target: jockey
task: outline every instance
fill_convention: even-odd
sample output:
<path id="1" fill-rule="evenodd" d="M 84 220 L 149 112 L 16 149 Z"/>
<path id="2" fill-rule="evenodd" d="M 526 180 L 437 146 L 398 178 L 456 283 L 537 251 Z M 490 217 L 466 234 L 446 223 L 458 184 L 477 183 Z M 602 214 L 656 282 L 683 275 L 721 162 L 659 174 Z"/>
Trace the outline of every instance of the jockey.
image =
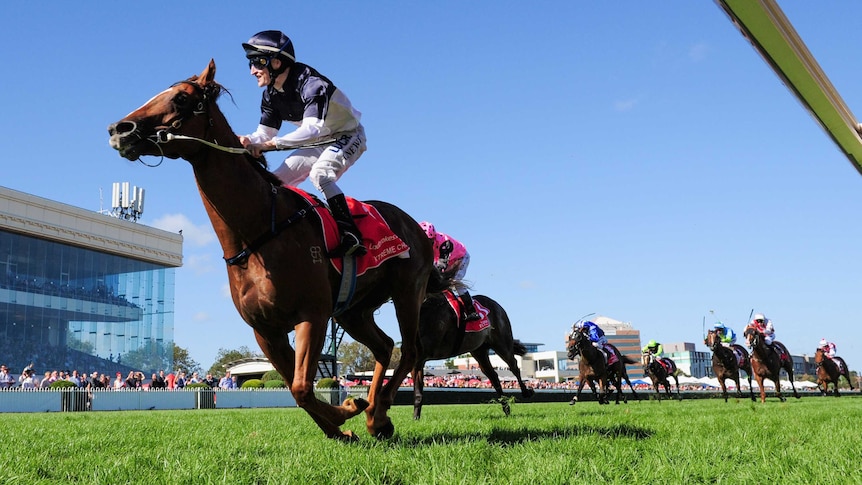
<path id="1" fill-rule="evenodd" d="M 773 324 L 771 320 L 766 318 L 762 313 L 756 313 L 749 325 L 764 334 L 764 341 L 766 345 L 771 347 L 775 338 L 775 334 Z"/>
<path id="2" fill-rule="evenodd" d="M 257 85 L 263 88 L 260 123 L 254 133 L 238 137 L 241 144 L 253 157 L 260 158 L 263 152 L 313 144 L 317 146 L 295 149 L 274 172 L 286 186 L 296 186 L 308 178 L 318 191 L 323 193 L 340 232 L 340 244 L 330 253 L 329 257 L 340 257 L 352 254 L 361 255 L 367 252 L 362 242 L 362 236 L 351 215 L 344 195 L 336 182 L 366 150 L 366 137 L 360 121 L 361 113 L 353 108 L 348 98 L 327 78 L 308 65 L 296 62 L 293 44 L 284 33 L 274 30 L 258 32 L 242 45 L 249 61 L 250 74 L 257 79 Z M 281 136 L 277 136 L 284 120 L 296 126 L 296 130 Z"/>
<path id="3" fill-rule="evenodd" d="M 605 346 L 608 342 L 603 330 L 595 323 L 591 321 L 585 321 L 581 320 L 575 323 L 574 328 L 587 336 L 588 339 L 594 347 L 604 352 L 607 358 L 610 358 L 609 350 Z"/>
<path id="4" fill-rule="evenodd" d="M 420 227 L 424 230 L 428 238 L 432 240 L 434 252 L 434 266 L 441 273 L 454 272 L 453 280 L 457 283 L 461 283 L 469 266 L 470 256 L 464 244 L 446 234 L 436 231 L 434 225 L 427 221 L 419 222 Z M 462 284 L 456 284 L 450 288 L 454 295 L 459 298 L 462 304 L 463 316 L 464 321 L 473 321 L 481 319 L 480 315 L 476 312 L 472 297 Z"/>
<path id="5" fill-rule="evenodd" d="M 642 350 L 642 353 L 646 354 L 653 355 L 658 359 L 661 359 L 663 354 L 663 346 L 655 340 L 650 340 L 647 344 Z"/>
<path id="6" fill-rule="evenodd" d="M 719 336 L 721 344 L 727 347 L 735 343 L 736 341 L 736 336 L 734 331 L 721 322 L 719 321 L 714 324 L 714 329 L 716 333 Z"/>
<path id="7" fill-rule="evenodd" d="M 830 359 L 834 358 L 836 354 L 836 345 L 832 342 L 828 342 L 825 338 L 820 340 L 819 345 L 819 349 L 823 351 L 826 356 Z"/>

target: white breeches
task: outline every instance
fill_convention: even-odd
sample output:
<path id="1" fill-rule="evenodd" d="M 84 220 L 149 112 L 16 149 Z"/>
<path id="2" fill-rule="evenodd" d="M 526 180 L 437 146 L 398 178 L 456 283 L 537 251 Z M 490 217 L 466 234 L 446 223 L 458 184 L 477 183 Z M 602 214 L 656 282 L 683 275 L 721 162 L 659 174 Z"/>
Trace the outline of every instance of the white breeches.
<path id="1" fill-rule="evenodd" d="M 274 172 L 287 186 L 297 186 L 307 178 L 327 198 L 343 193 L 335 183 L 346 170 L 350 168 L 367 149 L 364 129 L 361 125 L 357 130 L 349 133 L 342 133 L 333 144 L 323 147 L 300 149 L 294 150 Z"/>

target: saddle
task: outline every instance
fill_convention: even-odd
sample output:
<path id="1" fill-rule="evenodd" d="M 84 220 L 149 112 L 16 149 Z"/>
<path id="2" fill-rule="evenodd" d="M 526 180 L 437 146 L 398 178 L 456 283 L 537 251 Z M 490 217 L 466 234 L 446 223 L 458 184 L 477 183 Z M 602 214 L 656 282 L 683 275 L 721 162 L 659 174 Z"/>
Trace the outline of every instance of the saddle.
<path id="1" fill-rule="evenodd" d="M 745 359 L 746 355 L 744 349 L 736 346 L 732 346 L 731 349 L 736 359 L 738 368 L 742 368 L 745 364 Z"/>
<path id="2" fill-rule="evenodd" d="M 616 353 L 613 348 L 608 344 L 604 344 L 603 349 L 606 355 L 607 365 L 611 365 L 615 364 L 618 360 Z"/>
<path id="3" fill-rule="evenodd" d="M 409 258 L 409 246 L 394 233 L 385 220 L 375 207 L 350 197 L 345 197 L 351 214 L 363 237 L 364 246 L 368 249 L 367 254 L 356 257 L 356 276 L 360 276 L 370 269 L 376 268 L 392 257 Z M 340 234 L 334 218 L 328 209 L 315 197 L 296 187 L 284 187 L 295 192 L 307 200 L 319 216 L 323 230 L 325 245 L 324 251 L 328 253 L 340 244 Z M 340 274 L 343 268 L 343 258 L 331 258 L 330 262 Z"/>
<path id="4" fill-rule="evenodd" d="M 480 316 L 479 320 L 468 321 L 464 330 L 466 332 L 478 332 L 490 327 L 490 321 L 488 317 L 490 311 L 473 298 L 473 304 L 476 311 Z M 455 314 L 456 318 L 456 325 L 461 328 L 462 322 L 462 313 L 461 309 L 462 305 L 461 300 L 450 290 L 445 290 L 444 293 L 446 297 L 448 304 Z"/>

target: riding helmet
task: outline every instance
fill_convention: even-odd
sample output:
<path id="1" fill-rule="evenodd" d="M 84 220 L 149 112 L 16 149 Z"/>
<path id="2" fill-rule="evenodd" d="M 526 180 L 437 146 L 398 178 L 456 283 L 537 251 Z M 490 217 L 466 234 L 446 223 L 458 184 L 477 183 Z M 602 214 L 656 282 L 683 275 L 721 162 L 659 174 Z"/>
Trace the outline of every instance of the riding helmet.
<path id="1" fill-rule="evenodd" d="M 822 347 L 827 345 L 828 343 L 825 338 L 824 339 L 820 339 L 822 340 L 818 344 Z"/>
<path id="2" fill-rule="evenodd" d="M 755 313 L 753 320 L 756 321 L 761 320 L 765 322 L 766 321 L 766 317 L 761 313 L 757 313 L 756 315 Z"/>
<path id="3" fill-rule="evenodd" d="M 295 62 L 295 54 L 293 44 L 289 37 L 280 31 L 276 30 L 266 30 L 258 33 L 252 36 L 247 43 L 242 44 L 248 59 L 257 56 L 268 56 L 273 57 L 278 56 L 290 63 Z"/>
<path id="4" fill-rule="evenodd" d="M 648 343 L 648 347 L 655 347 L 657 344 L 658 343 L 654 340 L 650 340 Z"/>
<path id="5" fill-rule="evenodd" d="M 433 239 L 436 237 L 437 233 L 435 229 L 434 225 L 427 221 L 423 221 L 419 223 L 420 227 L 424 230 L 428 238 Z"/>

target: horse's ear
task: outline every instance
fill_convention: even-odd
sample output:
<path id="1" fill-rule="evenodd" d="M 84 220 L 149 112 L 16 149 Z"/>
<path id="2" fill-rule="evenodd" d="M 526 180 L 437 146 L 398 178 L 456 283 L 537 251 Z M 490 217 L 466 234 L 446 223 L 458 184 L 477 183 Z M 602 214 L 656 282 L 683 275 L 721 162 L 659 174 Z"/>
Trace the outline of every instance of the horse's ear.
<path id="1" fill-rule="evenodd" d="M 198 79 L 201 81 L 201 84 L 208 84 L 213 82 L 215 76 L 216 70 L 216 66 L 213 58 L 209 62 L 209 63 L 205 69 L 201 73 Z"/>

